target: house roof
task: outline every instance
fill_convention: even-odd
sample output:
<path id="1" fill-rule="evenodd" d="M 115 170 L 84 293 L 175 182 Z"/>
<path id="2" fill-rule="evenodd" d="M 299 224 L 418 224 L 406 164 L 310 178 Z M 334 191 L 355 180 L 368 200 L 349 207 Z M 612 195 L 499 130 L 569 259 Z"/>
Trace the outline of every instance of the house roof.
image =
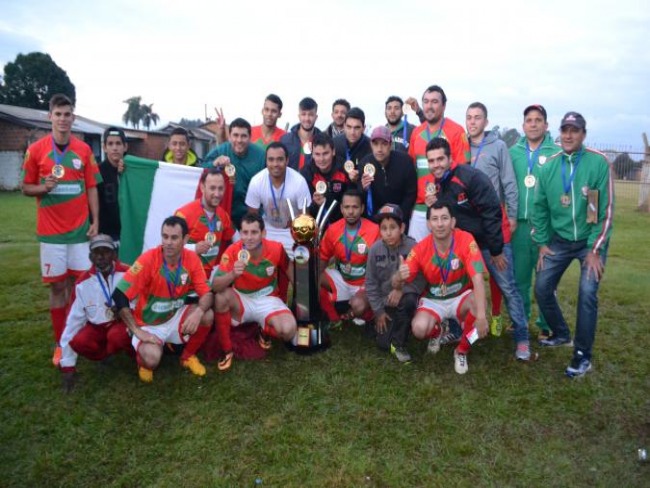
<path id="1" fill-rule="evenodd" d="M 0 104 L 0 119 L 15 123 L 19 125 L 38 128 L 47 130 L 51 130 L 51 124 L 48 118 L 48 111 L 8 105 Z M 102 134 L 109 125 L 97 122 L 79 115 L 77 115 L 71 129 L 75 132 L 79 132 L 89 134 Z"/>

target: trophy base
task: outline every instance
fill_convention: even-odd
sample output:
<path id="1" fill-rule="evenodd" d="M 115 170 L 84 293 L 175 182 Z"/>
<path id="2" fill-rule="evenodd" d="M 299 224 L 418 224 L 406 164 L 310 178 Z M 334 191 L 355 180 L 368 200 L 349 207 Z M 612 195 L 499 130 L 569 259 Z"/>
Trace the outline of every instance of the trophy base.
<path id="1" fill-rule="evenodd" d="M 296 335 L 292 341 L 285 342 L 286 349 L 301 355 L 310 355 L 327 350 L 331 345 L 331 341 L 329 331 L 329 323 L 320 321 L 312 321 L 308 322 L 299 322 Z"/>

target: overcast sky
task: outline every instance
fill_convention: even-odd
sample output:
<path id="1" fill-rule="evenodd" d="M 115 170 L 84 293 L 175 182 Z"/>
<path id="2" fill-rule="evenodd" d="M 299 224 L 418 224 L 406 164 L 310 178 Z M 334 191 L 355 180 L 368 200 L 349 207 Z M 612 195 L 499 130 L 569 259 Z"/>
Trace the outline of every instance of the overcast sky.
<path id="1" fill-rule="evenodd" d="M 99 0 L 91 1 L 0 0 L 0 65 L 14 60 L 18 53 L 47 52 L 68 74 L 77 89 L 77 113 L 100 122 L 119 123 L 127 106 L 122 101 L 139 94 L 145 103 L 153 103 L 162 123 L 187 118 L 196 119 L 214 115 L 214 107 L 223 107 L 228 121 L 240 115 L 254 124 L 261 123 L 261 109 L 265 95 L 276 92 L 285 103 L 280 125 L 297 123 L 298 100 L 309 95 L 319 103 L 319 128 L 329 125 L 332 100 L 342 97 L 365 110 L 368 125 L 384 124 L 384 101 L 391 94 L 420 97 L 427 85 L 440 84 L 448 96 L 446 115 L 463 124 L 466 105 L 478 100 L 488 105 L 490 125 L 521 128 L 523 107 L 536 102 L 547 107 L 551 131 L 555 137 L 562 114 L 572 109 L 581 112 L 587 120 L 588 142 L 641 149 L 641 133 L 650 131 L 650 9 L 644 0 L 590 1 L 569 0 L 525 1 L 460 1 L 441 5 L 433 0 L 401 1 L 235 1 Z"/>

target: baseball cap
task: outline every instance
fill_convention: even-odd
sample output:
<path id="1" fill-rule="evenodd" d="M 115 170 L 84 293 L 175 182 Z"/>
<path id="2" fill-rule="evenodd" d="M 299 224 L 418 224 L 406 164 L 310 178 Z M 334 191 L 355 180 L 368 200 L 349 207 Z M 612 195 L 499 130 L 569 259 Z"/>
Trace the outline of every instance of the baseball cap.
<path id="1" fill-rule="evenodd" d="M 401 209 L 398 205 L 389 203 L 382 206 L 377 213 L 374 218 L 378 224 L 384 219 L 389 217 L 394 219 L 398 221 L 399 223 L 403 223 L 403 213 Z"/>
<path id="2" fill-rule="evenodd" d="M 567 126 L 572 126 L 582 130 L 586 130 L 586 122 L 583 116 L 576 112 L 569 112 L 564 115 L 561 122 L 560 128 Z"/>
<path id="3" fill-rule="evenodd" d="M 371 135 L 371 141 L 378 139 L 384 140 L 388 143 L 392 142 L 391 134 L 388 128 L 384 126 L 378 126 L 373 129 Z"/>
<path id="4" fill-rule="evenodd" d="M 95 249 L 103 247 L 108 248 L 115 251 L 116 247 L 113 239 L 109 235 L 103 234 L 99 234 L 90 239 L 90 249 L 91 251 Z"/>
<path id="5" fill-rule="evenodd" d="M 527 107 L 526 107 L 523 113 L 524 117 L 526 117 L 529 112 L 533 110 L 539 111 L 543 116 L 545 121 L 547 120 L 547 113 L 545 108 L 540 104 L 534 104 Z"/>

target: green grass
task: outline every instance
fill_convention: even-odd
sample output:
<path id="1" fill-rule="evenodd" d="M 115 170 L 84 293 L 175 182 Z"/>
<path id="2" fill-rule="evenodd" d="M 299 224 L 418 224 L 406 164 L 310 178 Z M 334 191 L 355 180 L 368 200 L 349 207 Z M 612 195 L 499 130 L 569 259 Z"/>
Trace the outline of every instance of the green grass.
<path id="1" fill-rule="evenodd" d="M 639 464 L 635 452 L 640 447 L 650 448 L 650 364 L 648 342 L 650 272 L 649 215 L 635 212 L 632 199 L 618 199 L 615 232 L 600 295 L 599 327 L 594 352 L 594 373 L 574 382 L 562 376 L 571 350 L 542 351 L 540 361 L 526 366 L 513 361 L 511 340 L 507 335 L 478 342 L 470 355 L 470 373 L 461 377 L 453 372 L 452 349 L 444 348 L 435 358 L 424 355 L 425 343 L 410 342 L 415 361 L 406 367 L 378 351 L 356 327 L 333 332 L 334 346 L 325 353 L 309 357 L 295 356 L 276 344 L 266 361 L 236 362 L 230 372 L 220 375 L 212 365 L 205 379 L 197 379 L 180 369 L 173 358 L 165 358 L 151 385 L 140 384 L 131 361 L 120 355 L 106 367 L 79 359 L 80 383 L 73 394 L 65 396 L 60 389 L 60 375 L 49 363 L 52 344 L 47 308 L 47 288 L 40 285 L 33 199 L 0 192 L 0 220 L 4 226 L 0 242 L 0 329 L 3 333 L 0 362 L 0 486 L 188 486 L 248 487 L 261 477 L 264 487 L 389 487 L 482 486 L 621 487 L 650 486 L 650 464 Z M 575 320 L 577 266 L 573 266 L 558 289 L 569 323 Z"/>

